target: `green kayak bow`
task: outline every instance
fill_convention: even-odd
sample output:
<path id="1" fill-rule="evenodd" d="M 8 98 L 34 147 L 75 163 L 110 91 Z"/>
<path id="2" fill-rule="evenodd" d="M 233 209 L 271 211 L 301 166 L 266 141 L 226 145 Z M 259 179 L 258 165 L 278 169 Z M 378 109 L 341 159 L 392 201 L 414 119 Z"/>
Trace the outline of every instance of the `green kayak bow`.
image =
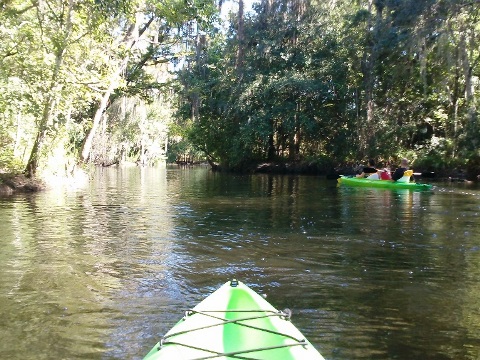
<path id="1" fill-rule="evenodd" d="M 143 360 L 165 360 L 236 359 L 273 360 L 325 360 L 322 356 L 292 323 L 290 319 L 290 311 L 278 311 L 261 296 L 240 281 L 233 280 L 226 283 L 192 309 L 187 311 L 184 316 L 153 348 Z"/>

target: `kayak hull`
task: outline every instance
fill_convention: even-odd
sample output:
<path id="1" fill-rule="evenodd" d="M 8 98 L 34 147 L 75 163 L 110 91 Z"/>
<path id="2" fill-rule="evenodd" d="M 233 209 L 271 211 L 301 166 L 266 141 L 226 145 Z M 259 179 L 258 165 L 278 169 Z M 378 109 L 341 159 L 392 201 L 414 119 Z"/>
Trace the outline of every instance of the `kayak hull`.
<path id="1" fill-rule="evenodd" d="M 322 356 L 292 323 L 289 318 L 289 312 L 280 312 L 276 309 L 261 296 L 241 282 L 234 280 L 223 285 L 191 310 L 187 311 L 185 317 L 177 323 L 145 357 L 144 360 L 163 360 L 224 359 L 295 360 L 300 359 L 325 360 Z"/>
<path id="2" fill-rule="evenodd" d="M 392 180 L 374 180 L 363 178 L 341 176 L 341 177 L 337 179 L 338 184 L 347 186 L 364 187 L 384 188 L 393 189 L 403 189 L 420 190 L 418 191 L 427 190 L 432 190 L 432 184 L 423 184 L 411 182 L 396 182 Z"/>

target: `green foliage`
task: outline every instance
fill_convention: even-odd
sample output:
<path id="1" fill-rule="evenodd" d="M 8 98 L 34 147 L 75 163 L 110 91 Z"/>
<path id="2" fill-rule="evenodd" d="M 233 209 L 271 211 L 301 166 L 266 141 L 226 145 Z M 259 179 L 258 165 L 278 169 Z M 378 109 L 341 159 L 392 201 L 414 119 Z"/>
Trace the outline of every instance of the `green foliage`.
<path id="1" fill-rule="evenodd" d="M 214 159 L 226 167 L 233 168 L 244 167 L 246 163 L 287 159 L 298 160 L 313 152 L 339 157 L 346 152 L 345 142 L 354 137 L 354 127 L 348 115 L 347 61 L 329 23 L 319 27 L 315 22 L 316 8 L 309 9 L 302 16 L 302 21 L 296 21 L 297 15 L 293 13 L 285 17 L 282 11 L 283 3 L 277 2 L 269 17 L 259 16 L 246 23 L 245 67 L 236 71 L 234 66 L 237 46 L 236 38 L 228 36 L 220 42 L 214 39 L 202 58 L 202 63 L 183 72 L 181 78 L 187 92 L 183 95 L 190 105 L 196 97 L 200 99 L 200 106 L 190 134 L 190 140 Z M 241 81 L 237 76 L 241 69 Z M 183 112 L 184 118 L 191 114 Z"/>
<path id="2" fill-rule="evenodd" d="M 304 163 L 308 165 L 308 169 L 316 173 L 323 174 L 328 174 L 332 173 L 335 166 L 336 165 L 333 160 L 332 157 L 324 155 L 316 155 L 318 156 L 308 157 L 304 160 Z"/>
<path id="3" fill-rule="evenodd" d="M 412 163 L 412 167 L 417 171 L 426 171 L 433 172 L 441 176 L 451 175 L 448 173 L 453 169 L 460 169 L 465 167 L 466 163 L 463 159 L 447 157 L 443 154 L 435 150 L 433 150 L 426 154 L 423 154 Z"/>
<path id="4" fill-rule="evenodd" d="M 23 164 L 15 155 L 13 150 L 14 150 L 12 145 L 13 141 L 9 136 L 4 130 L 4 127 L 0 127 L 0 172 L 7 172 L 16 173 L 20 172 L 23 168 Z"/>
<path id="5" fill-rule="evenodd" d="M 467 179 L 472 181 L 475 180 L 479 180 L 480 174 L 480 153 L 477 149 L 477 151 L 473 152 L 469 155 L 468 160 L 466 165 Z"/>
<path id="6" fill-rule="evenodd" d="M 162 160 L 166 155 L 166 145 L 172 113 L 169 102 L 161 97 L 153 98 L 147 103 L 140 97 L 123 97 L 115 100 L 106 113 L 109 120 L 109 127 L 105 123 L 96 136 L 92 152 L 92 157 L 96 163 L 108 165 L 124 161 L 153 165 Z"/>
<path id="7" fill-rule="evenodd" d="M 112 93 L 109 104 L 115 104 L 119 98 L 134 101 L 137 107 L 135 111 L 126 111 L 121 119 L 114 116 L 112 123 L 104 122 L 100 134 L 96 140 L 96 154 L 101 161 L 120 157 L 122 151 L 136 158 L 149 152 L 149 159 L 161 157 L 171 116 L 170 98 L 162 95 L 169 92 L 166 63 L 174 56 L 174 51 L 186 36 L 193 36 L 186 29 L 194 29 L 197 23 L 206 28 L 215 20 L 216 9 L 213 1 L 194 0 L 187 3 L 178 0 L 158 1 L 117 0 L 113 1 L 91 0 L 80 2 L 45 1 L 28 3 L 18 0 L 11 0 L 4 4 L 0 13 L 0 104 L 2 132 L 0 136 L 2 144 L 1 152 L 2 166 L 28 162 L 28 169 L 46 168 L 61 145 L 65 148 L 65 157 L 78 156 L 86 135 L 93 125 L 92 121 L 103 95 Z M 62 168 L 62 159 L 57 165 Z M 147 114 L 139 118 L 138 113 Z M 110 116 L 113 110 L 106 110 Z"/>
<path id="8" fill-rule="evenodd" d="M 478 114 L 479 34 L 479 8 L 474 3 L 451 1 L 375 1 L 368 7 L 366 2 L 332 2 L 281 0 L 259 2 L 256 12 L 245 17 L 243 23 L 233 15 L 227 28 L 220 26 L 215 2 L 208 0 L 183 1 L 89 0 L 77 3 L 48 1 L 27 3 L 19 0 L 11 0 L 4 3 L 0 17 L 0 167 L 14 169 L 32 159 L 47 163 L 60 146 L 64 147 L 66 157 L 77 155 L 99 109 L 103 115 L 93 147 L 94 161 L 109 163 L 121 159 L 135 160 L 147 156 L 153 161 L 165 155 L 164 145 L 167 139 L 174 158 L 199 158 L 198 151 L 203 152 L 209 161 L 233 169 L 246 169 L 253 163 L 272 161 L 306 163 L 323 168 L 323 159 L 332 159 L 339 163 L 369 156 L 395 161 L 406 156 L 421 167 L 439 169 L 476 163 L 480 134 Z M 104 94 L 111 95 L 104 110 L 99 104 Z M 174 66 L 179 71 L 175 77 L 168 75 Z"/>

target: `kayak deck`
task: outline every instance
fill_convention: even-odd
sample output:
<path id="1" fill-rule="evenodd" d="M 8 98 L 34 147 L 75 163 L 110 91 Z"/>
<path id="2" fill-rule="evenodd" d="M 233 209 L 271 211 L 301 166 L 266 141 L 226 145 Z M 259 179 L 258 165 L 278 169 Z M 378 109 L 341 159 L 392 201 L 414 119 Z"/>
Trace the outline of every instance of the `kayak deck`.
<path id="1" fill-rule="evenodd" d="M 265 360 L 276 359 L 280 360 L 313 359 L 324 360 L 322 356 L 290 321 L 290 311 L 279 311 L 258 294 L 241 282 L 235 280 L 226 283 L 191 310 L 187 311 L 183 319 L 178 322 L 147 355 L 144 360 L 173 359 L 177 360 L 224 359 L 250 359 Z"/>
<path id="2" fill-rule="evenodd" d="M 362 187 L 388 188 L 393 189 L 401 189 L 424 190 L 430 190 L 433 186 L 430 184 L 423 184 L 412 182 L 396 182 L 392 180 L 375 180 L 371 179 L 341 176 L 341 177 L 337 179 L 338 184 L 342 185 Z"/>

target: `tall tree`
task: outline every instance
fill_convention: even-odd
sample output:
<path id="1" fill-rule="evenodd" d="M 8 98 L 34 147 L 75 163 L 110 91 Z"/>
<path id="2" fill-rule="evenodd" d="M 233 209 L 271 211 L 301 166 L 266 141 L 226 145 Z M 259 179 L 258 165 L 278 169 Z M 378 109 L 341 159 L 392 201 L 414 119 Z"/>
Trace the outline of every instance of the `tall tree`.
<path id="1" fill-rule="evenodd" d="M 110 81 L 102 96 L 96 109 L 92 125 L 88 132 L 82 147 L 80 158 L 84 163 L 89 160 L 92 142 L 99 124 L 115 91 L 120 90 L 120 84 L 126 81 L 126 69 L 134 63 L 143 65 L 135 66 L 138 71 L 150 61 L 155 61 L 162 54 L 170 52 L 172 48 L 171 41 L 172 36 L 179 40 L 177 50 L 181 49 L 180 45 L 183 41 L 183 29 L 192 27 L 199 23 L 206 26 L 215 13 L 216 9 L 213 0 L 195 0 L 185 5 L 184 1 L 175 0 L 159 3 L 155 1 L 146 0 L 138 3 L 132 12 L 134 21 L 130 22 L 127 16 L 122 38 L 118 43 L 123 50 L 118 56 L 116 68 L 110 76 Z M 148 45 L 138 43 L 142 37 L 153 37 L 158 40 Z"/>
<path id="2" fill-rule="evenodd" d="M 64 60 L 64 54 L 71 42 L 73 23 L 72 19 L 75 5 L 73 0 L 69 0 L 67 4 L 63 4 L 59 7 L 54 7 L 55 4 L 37 3 L 36 8 L 40 28 L 45 30 L 45 34 L 53 30 L 55 32 L 50 34 L 51 48 L 54 58 L 49 82 L 46 89 L 46 95 L 37 128 L 37 133 L 26 168 L 26 173 L 30 176 L 34 176 L 38 165 L 38 159 L 44 142 L 48 124 L 52 115 L 52 110 L 55 99 L 58 93 L 57 87 L 61 86 L 61 80 L 59 76 Z M 52 29 L 48 23 L 46 11 L 48 9 L 54 11 L 54 15 L 57 20 Z"/>
<path id="3" fill-rule="evenodd" d="M 20 83 L 20 87 L 8 86 L 24 104 L 14 110 L 21 119 L 18 123 L 17 133 L 33 131 L 33 139 L 25 139 L 30 142 L 23 152 L 30 152 L 24 171 L 30 176 L 35 176 L 41 159 L 45 159 L 53 144 L 60 138 L 66 124 L 73 122 L 72 118 L 82 112 L 91 99 L 92 90 L 96 85 L 101 73 L 100 69 L 105 65 L 105 54 L 96 48 L 104 36 L 102 26 L 107 21 L 95 2 L 78 2 L 74 0 L 62 1 L 54 1 L 44 0 L 27 5 L 21 1 L 9 1 L 2 13 L 9 27 L 0 29 L 9 39 L 1 42 L 0 48 L 6 44 L 10 56 L 1 58 L 3 65 L 8 65 L 7 82 Z"/>
<path id="4" fill-rule="evenodd" d="M 128 24 L 126 32 L 122 40 L 119 45 L 124 50 L 123 54 L 123 58 L 118 59 L 118 64 L 110 76 L 108 85 L 101 97 L 93 119 L 92 126 L 88 131 L 82 146 L 80 153 L 80 157 L 81 161 L 86 162 L 89 160 L 92 145 L 95 134 L 109 102 L 110 98 L 115 90 L 119 87 L 130 59 L 130 53 L 138 42 L 141 36 L 146 31 L 153 21 L 154 17 L 150 17 L 144 24 L 144 12 L 142 8 L 143 4 L 140 4 L 138 8 L 134 10 L 134 22 Z"/>

